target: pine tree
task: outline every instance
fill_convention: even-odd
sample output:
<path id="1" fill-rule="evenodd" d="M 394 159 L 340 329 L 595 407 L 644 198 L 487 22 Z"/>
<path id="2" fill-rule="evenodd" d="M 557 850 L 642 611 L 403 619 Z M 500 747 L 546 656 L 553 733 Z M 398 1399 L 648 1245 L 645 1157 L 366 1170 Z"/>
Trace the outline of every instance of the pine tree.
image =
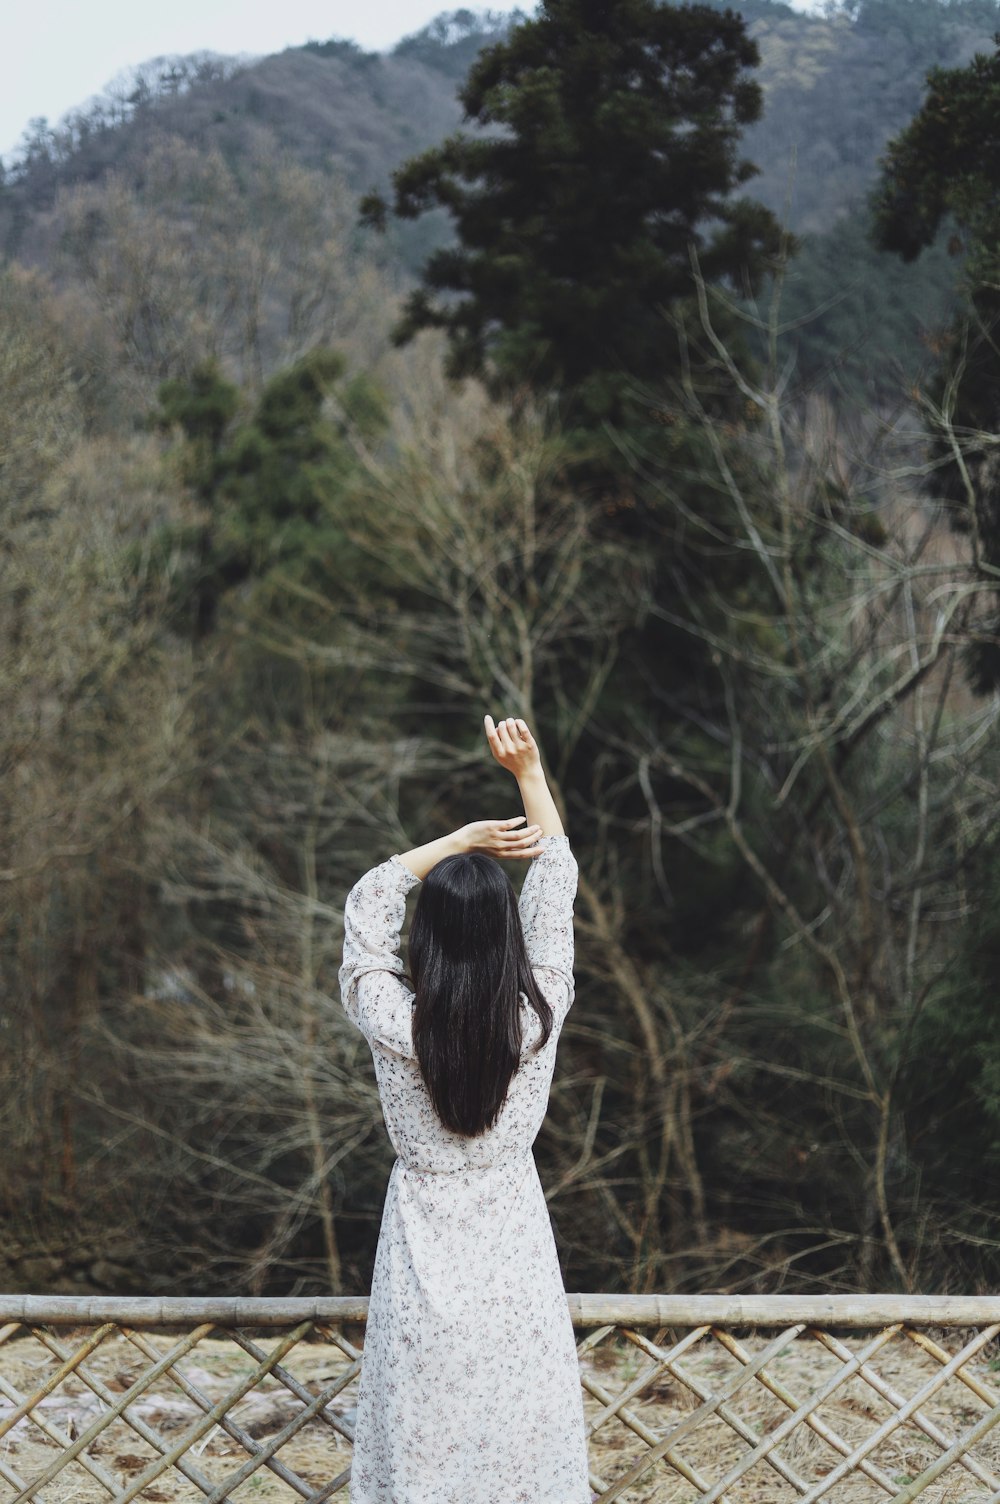
<path id="1" fill-rule="evenodd" d="M 481 53 L 459 94 L 466 116 L 486 134 L 457 134 L 406 163 L 394 174 L 392 212 L 406 219 L 443 206 L 453 217 L 458 243 L 434 252 L 395 332 L 400 344 L 427 326 L 443 328 L 449 337 L 451 375 L 486 375 L 495 388 L 528 387 L 573 395 L 574 406 L 594 420 L 620 416 L 624 392 L 637 382 L 656 382 L 674 368 L 677 358 L 661 313 L 691 292 L 690 247 L 696 245 L 708 281 L 727 279 L 741 292 L 756 288 L 780 242 L 781 228 L 766 207 L 731 194 L 758 171 L 738 154 L 740 132 L 761 114 L 761 89 L 748 75 L 760 58 L 740 16 L 701 5 L 667 6 L 640 0 L 543 0 L 539 14 Z M 390 205 L 374 192 L 362 201 L 363 221 L 384 228 Z"/>
<path id="2" fill-rule="evenodd" d="M 943 358 L 928 392 L 931 412 L 945 415 L 934 422 L 931 447 L 936 491 L 949 506 L 949 518 L 957 532 L 974 532 L 982 563 L 994 577 L 1000 566 L 1000 472 L 996 460 L 996 435 L 1000 426 L 1000 52 L 1000 33 L 994 55 L 977 54 L 966 68 L 930 71 L 927 97 L 911 124 L 890 143 L 873 201 L 876 244 L 911 262 L 936 241 L 943 228 L 957 227 L 949 248 L 965 254 L 963 306 L 955 319 Z M 992 603 L 979 626 L 979 639 L 967 656 L 972 687 L 985 694 L 1000 685 L 1000 603 L 991 591 Z M 962 452 L 961 462 L 955 454 L 956 439 Z"/>
<path id="3" fill-rule="evenodd" d="M 162 384 L 154 423 L 161 428 L 179 430 L 184 440 L 184 474 L 203 509 L 203 521 L 180 536 L 172 532 L 162 540 L 165 549 L 180 547 L 186 565 L 177 572 L 177 591 L 190 609 L 195 639 L 205 638 L 215 629 L 220 601 L 231 590 L 252 581 L 262 585 L 276 568 L 314 582 L 323 576 L 323 560 L 347 547 L 337 512 L 338 503 L 351 487 L 357 463 L 342 420 L 330 418 L 324 404 L 333 391 L 345 420 L 371 438 L 385 422 L 381 396 L 366 376 L 345 377 L 345 360 L 336 351 L 316 349 L 268 381 L 249 420 L 234 425 L 240 394 L 211 361 L 197 367 L 188 378 Z"/>

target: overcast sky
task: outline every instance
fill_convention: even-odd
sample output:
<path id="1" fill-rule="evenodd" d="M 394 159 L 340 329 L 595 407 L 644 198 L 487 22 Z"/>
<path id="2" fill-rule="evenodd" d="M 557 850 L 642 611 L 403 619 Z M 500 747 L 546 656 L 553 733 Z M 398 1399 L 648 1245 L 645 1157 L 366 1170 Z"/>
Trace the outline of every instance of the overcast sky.
<path id="1" fill-rule="evenodd" d="M 441 11 L 459 8 L 459 0 L 369 0 L 365 5 L 353 0 L 170 0 L 165 4 L 131 0 L 25 0 L 15 8 L 14 0 L 6 0 L 0 34 L 0 156 L 12 151 L 29 120 L 44 115 L 53 125 L 66 111 L 87 101 L 123 69 L 157 56 L 208 50 L 228 54 L 267 54 L 314 39 L 349 37 L 369 50 L 381 50 L 419 29 Z M 468 8 L 509 11 L 518 7 L 515 0 L 491 0 L 488 7 L 472 5 Z M 535 0 L 522 0 L 520 9 L 533 14 Z M 797 8 L 811 8 L 811 0 L 796 0 Z"/>

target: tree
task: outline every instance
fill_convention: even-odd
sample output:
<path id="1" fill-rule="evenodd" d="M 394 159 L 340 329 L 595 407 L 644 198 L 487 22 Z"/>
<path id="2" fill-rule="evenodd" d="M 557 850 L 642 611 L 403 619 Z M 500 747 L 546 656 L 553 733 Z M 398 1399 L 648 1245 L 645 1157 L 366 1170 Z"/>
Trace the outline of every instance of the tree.
<path id="1" fill-rule="evenodd" d="M 918 393 L 927 416 L 938 488 L 950 508 L 952 526 L 972 537 L 976 562 L 986 582 L 1000 579 L 1000 468 L 997 463 L 1000 423 L 1000 78 L 1000 32 L 994 55 L 977 54 L 966 68 L 929 72 L 927 97 L 911 124 L 890 144 L 873 200 L 876 242 L 910 262 L 933 244 L 950 217 L 960 229 L 950 248 L 968 252 L 963 279 L 963 304 L 954 322 L 945 354 L 926 393 Z M 984 694 L 1000 685 L 1000 601 L 991 590 L 966 660 L 972 683 Z"/>
<path id="2" fill-rule="evenodd" d="M 190 607 L 194 637 L 203 640 L 214 628 L 220 601 L 227 592 L 251 580 L 262 581 L 277 567 L 307 578 L 327 553 L 347 546 L 342 530 L 332 518 L 332 504 L 347 485 L 356 462 L 342 424 L 347 420 L 370 437 L 382 423 L 382 402 L 372 382 L 360 375 L 344 381 L 345 360 L 338 352 L 316 348 L 293 365 L 273 376 L 263 389 L 251 418 L 232 427 L 239 405 L 239 392 L 211 360 L 196 367 L 189 378 L 163 382 L 154 421 L 161 428 L 179 430 L 184 440 L 182 471 L 204 511 L 199 522 L 180 531 L 167 528 L 161 544 L 169 552 L 179 544 L 186 563 L 172 566 L 179 595 Z M 340 419 L 332 418 L 326 404 L 335 394 Z"/>
<path id="3" fill-rule="evenodd" d="M 971 852 L 962 897 L 962 922 L 952 964 L 941 971 L 915 1024 L 909 1058 L 900 1080 L 900 1097 L 912 1127 L 913 1146 L 922 1168 L 929 1223 L 938 1228 L 942 1243 L 966 1244 L 964 1261 L 979 1282 L 994 1283 L 997 1222 L 993 1190 L 1000 1165 L 1000 1017 L 996 1005 L 996 980 L 1000 958 L 1000 864 L 995 821 L 990 821 L 978 850 Z M 926 1061 L 949 1062 L 946 1071 L 921 1069 Z"/>
<path id="4" fill-rule="evenodd" d="M 335 700 L 365 757 L 382 750 L 392 774 L 380 799 L 362 776 L 371 854 L 467 817 L 483 798 L 475 707 L 507 706 L 536 722 L 582 869 L 576 915 L 578 992 L 540 1157 L 572 1277 L 591 1288 L 769 1288 L 826 1280 L 829 1286 L 926 1288 L 979 1258 L 959 1196 L 934 1202 L 942 1217 L 932 1236 L 923 1224 L 921 1124 L 897 1089 L 901 1072 L 929 1074 L 911 1040 L 929 990 L 966 941 L 954 918 L 1000 787 L 993 739 L 998 705 L 975 705 L 953 672 L 979 585 L 972 565 L 907 482 L 914 446 L 892 447 L 876 425 L 846 435 L 823 403 L 790 401 L 776 333 L 783 323 L 776 296 L 765 333 L 771 360 L 762 378 L 736 363 L 717 333 L 707 287 L 701 284 L 706 339 L 746 401 L 740 424 L 718 423 L 693 384 L 669 415 L 694 476 L 645 453 L 634 459 L 660 493 L 664 532 L 687 535 L 685 565 L 659 590 L 653 552 L 614 541 L 565 477 L 566 438 L 546 403 L 490 407 L 472 381 L 450 394 L 429 371 L 412 370 L 411 419 L 394 410 L 391 446 L 362 452 L 371 495 L 352 509 L 351 538 L 380 565 L 381 592 L 339 573 L 327 596 L 334 631 L 312 640 L 279 626 L 287 659 L 349 676 Z M 660 656 L 636 652 L 636 624 L 650 616 L 673 631 Z M 698 673 L 678 670 L 683 638 L 694 639 Z"/>
<path id="5" fill-rule="evenodd" d="M 459 95 L 467 118 L 489 134 L 457 134 L 404 164 L 393 176 L 395 215 L 410 219 L 442 206 L 454 219 L 459 244 L 434 251 L 395 331 L 400 344 L 427 326 L 448 331 L 450 375 L 489 374 L 497 384 L 572 391 L 581 410 L 596 419 L 619 414 L 632 381 L 657 379 L 675 363 L 658 313 L 691 293 L 690 245 L 696 244 L 705 276 L 755 288 L 781 240 L 779 224 L 763 205 L 729 196 L 758 170 L 737 155 L 740 131 L 761 113 L 761 89 L 748 75 L 760 57 L 739 16 L 704 6 L 658 6 L 651 0 L 544 0 L 539 14 L 481 53 Z M 384 228 L 389 205 L 375 192 L 362 201 L 363 222 Z"/>
<path id="6" fill-rule="evenodd" d="M 86 1039 L 100 1023 L 108 997 L 140 989 L 145 974 L 146 920 L 153 884 L 147 876 L 150 815 L 168 785 L 185 777 L 188 692 L 183 667 L 163 650 L 165 590 L 150 562 L 149 539 L 173 509 L 157 443 L 148 435 L 116 435 L 91 423 L 77 373 L 81 354 L 60 322 L 60 307 L 39 277 L 13 269 L 0 276 L 0 492 L 5 542 L 0 567 L 0 693 L 4 708 L 0 733 L 0 846 L 0 1026 L 5 1031 L 0 1074 L 0 1128 L 7 1148 L 0 1171 L 0 1217 L 10 1216 L 4 1236 L 36 1226 L 36 1238 L 55 1220 L 84 1227 L 122 1220 L 112 1186 L 95 1167 L 78 1091 L 95 1064 Z"/>
<path id="7" fill-rule="evenodd" d="M 301 167 L 263 136 L 235 169 L 217 149 L 194 148 L 176 137 L 159 137 L 143 161 L 141 189 L 119 170 L 98 181 L 77 184 L 60 192 L 54 212 L 59 225 L 61 270 L 84 288 L 117 347 L 118 381 L 132 378 L 137 406 L 147 407 L 161 381 L 187 376 L 200 361 L 215 356 L 239 379 L 259 388 L 271 373 L 320 345 L 340 343 L 364 321 L 376 326 L 387 295 L 370 268 L 358 266 L 348 242 L 348 196 L 342 183 Z"/>
<path id="8" fill-rule="evenodd" d="M 665 689 L 658 664 L 643 663 L 646 692 L 603 697 L 587 728 L 608 773 L 582 826 L 618 831 L 610 891 L 623 895 L 616 937 L 656 1023 L 643 1096 L 665 1130 L 661 1144 L 643 1135 L 643 1217 L 623 1207 L 641 1232 L 632 1279 L 693 1276 L 693 1284 L 794 1278 L 796 1266 L 836 1285 L 845 1274 L 860 1287 L 925 1288 L 955 1267 L 987 1264 L 968 1231 L 974 1219 L 960 1189 L 939 1179 L 933 1204 L 923 1200 L 924 1150 L 919 1112 L 898 1088 L 902 1074 L 926 1092 L 932 1067 L 913 1041 L 928 995 L 967 945 L 953 916 L 978 917 L 970 889 L 978 848 L 995 825 L 997 700 L 976 706 L 954 673 L 982 585 L 968 548 L 952 546 L 935 510 L 912 494 L 915 444 L 872 423 L 848 436 L 821 403 L 791 400 L 779 351 L 780 286 L 766 318 L 768 364 L 761 376 L 740 367 L 714 329 L 707 288 L 700 287 L 705 333 L 746 399 L 746 416 L 734 433 L 712 419 L 693 387 L 676 420 L 702 429 L 705 465 L 715 464 L 720 496 L 716 514 L 682 513 L 718 580 L 730 555 L 742 553 L 741 587 L 651 600 L 649 610 L 706 645 L 707 674 Z M 969 1107 L 967 1076 L 948 1064 L 936 1096 Z M 670 471 L 661 478 L 665 504 L 685 508 L 686 496 Z M 602 1122 L 591 1138 L 598 1161 L 610 1138 Z M 583 870 L 595 888 L 602 876 L 584 853 Z M 626 834 L 640 829 L 649 841 L 647 855 Z M 628 684 L 628 652 L 613 685 Z M 631 1161 L 620 1159 L 614 1177 L 621 1182 Z M 978 1238 L 996 1234 L 993 1213 Z M 670 1248 L 679 1233 L 684 1263 Z"/>
<path id="9" fill-rule="evenodd" d="M 464 77 L 484 45 L 501 37 L 514 25 L 527 19 L 525 13 L 517 8 L 513 12 L 461 9 L 450 12 L 442 12 L 418 31 L 405 37 L 393 48 L 392 55 L 397 58 L 413 59 L 444 73 L 457 82 Z"/>
<path id="10" fill-rule="evenodd" d="M 932 69 L 927 76 L 928 93 L 917 116 L 889 145 L 874 200 L 878 238 L 882 246 L 911 261 L 933 242 L 947 214 L 953 214 L 971 237 L 981 269 L 985 269 L 996 250 L 1000 213 L 995 191 L 1000 172 L 1000 34 L 996 36 L 998 51 L 991 57 L 978 52 L 969 66 L 959 69 Z"/>

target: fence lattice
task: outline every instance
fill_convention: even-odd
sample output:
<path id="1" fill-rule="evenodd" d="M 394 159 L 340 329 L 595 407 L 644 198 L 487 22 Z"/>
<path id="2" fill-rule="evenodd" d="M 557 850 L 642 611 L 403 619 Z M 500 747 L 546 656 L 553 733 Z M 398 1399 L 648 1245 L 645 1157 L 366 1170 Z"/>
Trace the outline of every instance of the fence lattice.
<path id="1" fill-rule="evenodd" d="M 1000 1504 L 1000 1298 L 860 1297 L 690 1297 L 570 1295 L 589 1436 L 592 1488 L 601 1504 L 715 1504 L 881 1500 Z M 130 1300 L 0 1296 L 0 1500 L 57 1504 L 139 1500 L 237 1504 L 247 1501 L 347 1501 L 356 1388 L 367 1300 L 352 1298 L 305 1300 Z"/>

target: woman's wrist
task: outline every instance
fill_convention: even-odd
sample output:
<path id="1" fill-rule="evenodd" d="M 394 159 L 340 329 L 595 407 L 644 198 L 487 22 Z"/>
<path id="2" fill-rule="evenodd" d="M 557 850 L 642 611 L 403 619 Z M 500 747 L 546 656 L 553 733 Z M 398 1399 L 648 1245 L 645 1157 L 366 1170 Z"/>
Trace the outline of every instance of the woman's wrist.
<path id="1" fill-rule="evenodd" d="M 463 853 L 470 849 L 466 842 L 467 838 L 464 833 L 469 827 L 463 827 L 449 834 L 399 855 L 399 860 L 416 876 L 422 880 L 436 863 L 448 856 Z"/>
<path id="2" fill-rule="evenodd" d="M 548 787 L 544 769 L 540 763 L 533 767 L 515 775 L 519 789 L 529 788 Z"/>

